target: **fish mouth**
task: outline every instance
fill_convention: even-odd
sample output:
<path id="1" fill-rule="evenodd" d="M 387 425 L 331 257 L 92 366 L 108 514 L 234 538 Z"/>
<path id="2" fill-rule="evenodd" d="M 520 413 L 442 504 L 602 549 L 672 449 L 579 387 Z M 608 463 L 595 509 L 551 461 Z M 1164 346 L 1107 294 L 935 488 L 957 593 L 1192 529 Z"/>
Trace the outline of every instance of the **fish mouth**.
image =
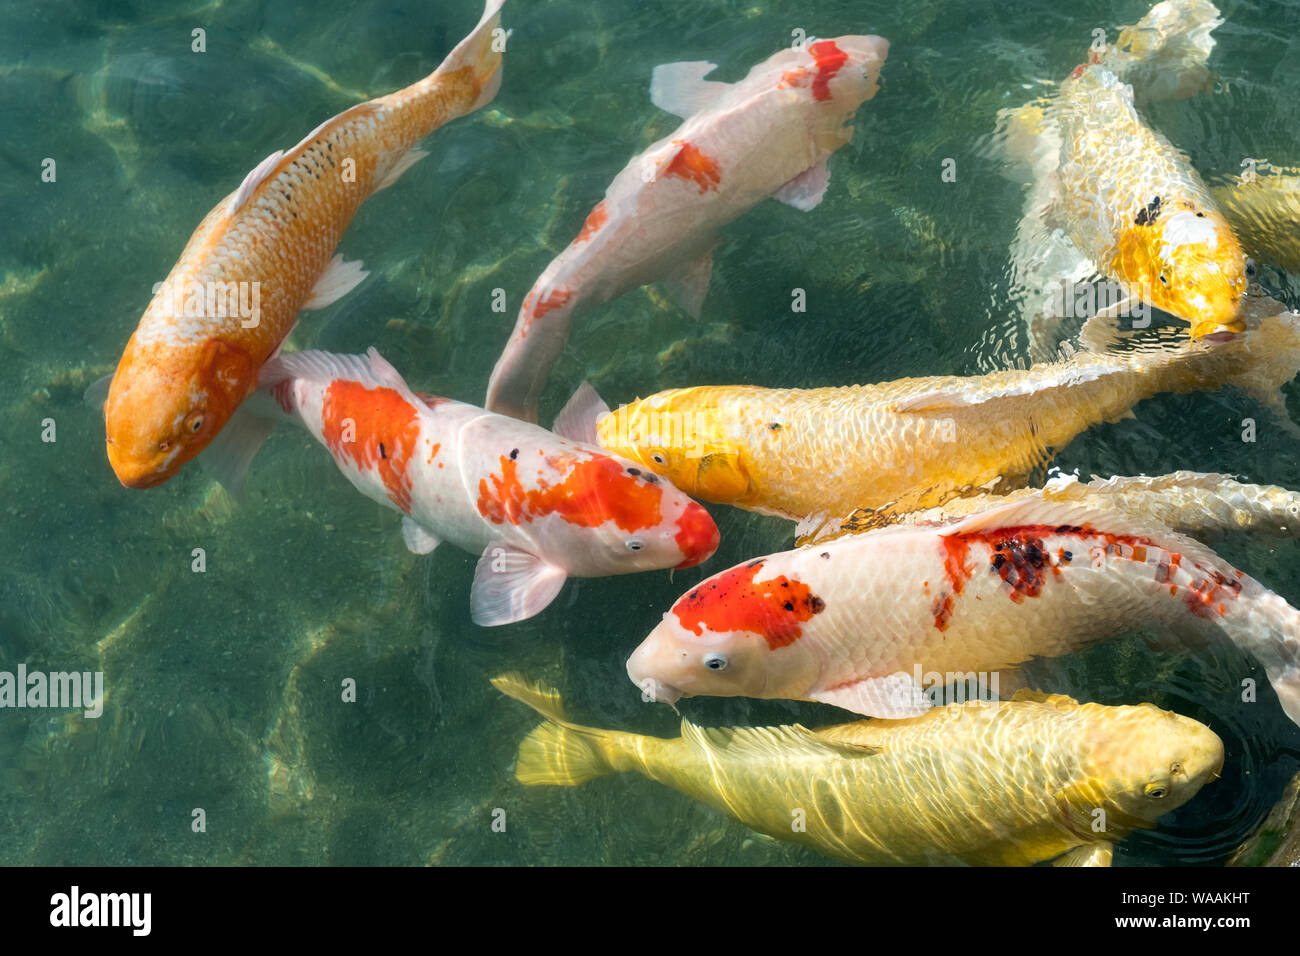
<path id="1" fill-rule="evenodd" d="M 154 487 L 166 481 L 172 475 L 167 471 L 159 471 L 156 466 L 140 465 L 116 455 L 114 443 L 109 440 L 107 447 L 109 462 L 118 480 L 124 487 L 132 489 L 146 489 Z"/>
<path id="2" fill-rule="evenodd" d="M 684 696 L 681 690 L 650 675 L 647 667 L 653 654 L 650 637 L 635 649 L 627 661 L 626 670 L 631 681 L 640 688 L 644 696 L 653 701 L 673 705 Z"/>

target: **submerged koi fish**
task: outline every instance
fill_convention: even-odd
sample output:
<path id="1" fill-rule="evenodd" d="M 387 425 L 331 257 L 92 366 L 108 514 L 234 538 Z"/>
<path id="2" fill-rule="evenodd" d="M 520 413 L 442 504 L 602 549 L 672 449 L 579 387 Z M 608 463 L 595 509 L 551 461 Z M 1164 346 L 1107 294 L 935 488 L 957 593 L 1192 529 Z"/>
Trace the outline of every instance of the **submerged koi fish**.
<path id="1" fill-rule="evenodd" d="M 538 399 L 552 365 L 565 345 L 574 313 L 582 307 L 598 305 L 646 283 L 667 278 L 670 293 L 687 312 L 698 315 L 709 284 L 718 229 L 769 196 L 806 211 L 820 204 L 828 184 L 827 157 L 852 139 L 853 128 L 842 125 L 876 92 L 879 70 L 887 54 L 888 42 L 876 36 L 845 36 L 779 52 L 753 68 L 743 80 L 733 84 L 703 79 L 716 65 L 702 62 L 669 63 L 655 69 L 650 97 L 657 107 L 686 119 L 683 125 L 636 157 L 615 178 L 571 245 L 546 268 L 523 302 L 513 333 L 492 373 L 485 407 L 535 422 Z"/>
<path id="2" fill-rule="evenodd" d="M 759 558 L 706 579 L 679 600 L 628 660 L 627 673 L 643 692 L 665 702 L 696 695 L 818 700 L 869 716 L 904 717 L 921 713 L 931 705 L 918 680 L 920 673 L 998 673 L 1002 687 L 1015 678 L 1010 671 L 1033 657 L 1064 655 L 1092 643 L 1139 629 L 1154 629 L 1178 637 L 1225 636 L 1262 665 L 1287 715 L 1300 725 L 1300 611 L 1194 540 L 1123 515 L 1032 499 L 998 506 L 941 527 L 894 527 Z"/>
<path id="3" fill-rule="evenodd" d="M 127 487 L 148 488 L 164 482 L 213 441 L 242 401 L 256 389 L 259 370 L 288 334 L 302 309 L 322 308 L 350 291 L 366 274 L 357 262 L 345 263 L 333 251 L 364 200 L 387 186 L 425 154 L 413 146 L 433 130 L 490 102 L 501 84 L 501 53 L 494 48 L 501 0 L 488 0 L 480 22 L 431 75 L 407 88 L 354 107 L 325 122 L 286 153 L 278 150 L 255 167 L 235 192 L 219 202 L 198 227 L 129 341 L 110 384 L 104 406 L 108 458 L 119 480 Z M 242 317 L 230 302 L 252 303 L 253 314 Z"/>
<path id="4" fill-rule="evenodd" d="M 1162 392 L 1208 391 L 1232 383 L 1278 412 L 1285 428 L 1295 433 L 1278 390 L 1300 370 L 1300 314 L 1284 312 L 1250 320 L 1250 332 L 1226 344 L 1185 343 L 1177 350 L 1114 352 L 1079 351 L 1067 362 L 969 377 L 945 376 L 903 379 L 874 385 L 809 389 L 768 389 L 751 386 L 710 386 L 667 390 L 624 406 L 598 420 L 600 445 L 664 475 L 693 497 L 807 522 L 800 535 L 860 508 L 900 513 L 942 505 L 949 498 L 998 482 L 998 492 L 1024 484 L 1032 472 L 1091 425 L 1127 417 L 1137 402 Z M 1251 308 L 1267 312 L 1280 304 L 1265 299 Z"/>
<path id="5" fill-rule="evenodd" d="M 1242 298 L 1247 288 L 1247 262 L 1238 240 L 1211 193 L 1184 154 L 1148 126 L 1135 107 L 1132 81 L 1151 99 L 1185 96 L 1203 86 L 1208 75 L 1203 63 L 1213 45 L 1208 33 L 1221 21 L 1213 4 L 1192 0 L 1186 3 L 1156 5 L 1147 24 L 1127 29 L 1119 46 L 1093 53 L 1063 81 L 1053 99 L 1004 114 L 1010 154 L 1030 165 L 1031 189 L 1012 250 L 1014 286 L 1024 296 L 1035 358 L 1045 355 L 1044 326 L 1060 315 L 1053 307 L 1067 286 L 1100 276 L 1119 282 L 1135 305 L 1140 299 L 1188 323 L 1192 339 L 1242 331 Z"/>
<path id="6" fill-rule="evenodd" d="M 1095 478 L 1086 484 L 1073 475 L 1057 475 L 1041 489 L 1021 489 L 1004 495 L 986 494 L 954 498 L 939 507 L 905 514 L 890 513 L 888 521 L 872 510 L 860 509 L 823 533 L 799 540 L 800 546 L 881 527 L 889 523 L 938 524 L 1008 502 L 1032 498 L 1060 502 L 1075 502 L 1088 507 L 1118 511 L 1138 520 L 1154 521 L 1174 531 L 1191 535 L 1246 530 L 1290 537 L 1300 536 L 1300 493 L 1277 486 L 1242 483 L 1227 475 L 1181 471 L 1161 476 Z"/>
<path id="7" fill-rule="evenodd" d="M 667 739 L 581 726 L 566 719 L 559 695 L 514 674 L 492 680 L 498 690 L 529 705 L 547 719 L 521 742 L 514 774 L 525 785 L 573 786 L 613 772 L 637 772 L 711 806 L 760 833 L 803 844 L 836 859 L 863 865 L 1027 865 L 1055 858 L 1058 866 L 1109 866 L 1114 844 L 1136 828 L 1152 828 L 1159 817 L 1185 803 L 1216 777 L 1225 757 L 1221 740 L 1203 724 L 1152 705 L 1106 706 L 1026 691 L 994 706 L 976 702 L 939 708 L 913 719 L 860 721 L 813 730 L 798 725 L 760 728 L 702 728 L 683 720 L 679 739 Z M 1101 808 L 1108 824 L 1100 832 L 1092 824 Z M 802 810 L 806 827 L 790 826 L 796 810 Z"/>
<path id="8" fill-rule="evenodd" d="M 667 483 L 593 447 L 565 438 L 572 417 L 560 413 L 555 432 L 438 396 L 416 395 L 374 348 L 363 358 L 310 351 L 280 354 L 263 368 L 262 384 L 282 412 L 305 426 L 330 451 L 341 472 L 364 495 L 403 513 L 402 537 L 412 552 L 425 555 L 444 540 L 480 556 L 471 593 L 471 617 L 483 627 L 511 623 L 536 615 L 554 599 L 568 576 L 590 577 L 696 565 L 714 554 L 720 538 L 709 513 Z"/>
<path id="9" fill-rule="evenodd" d="M 1295 169 L 1273 167 L 1266 170 L 1254 171 L 1232 183 L 1213 187 L 1213 193 L 1248 252 L 1260 261 L 1295 273 L 1300 272 L 1300 177 Z"/>

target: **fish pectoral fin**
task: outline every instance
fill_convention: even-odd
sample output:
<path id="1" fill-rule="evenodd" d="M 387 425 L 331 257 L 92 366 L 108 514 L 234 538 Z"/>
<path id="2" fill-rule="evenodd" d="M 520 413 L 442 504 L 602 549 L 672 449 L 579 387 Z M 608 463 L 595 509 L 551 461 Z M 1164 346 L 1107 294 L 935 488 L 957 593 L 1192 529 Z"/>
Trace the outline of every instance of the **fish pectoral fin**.
<path id="1" fill-rule="evenodd" d="M 430 553 L 441 543 L 441 539 L 432 532 L 425 528 L 409 516 L 404 516 L 401 523 L 403 539 L 407 547 L 412 553 L 421 555 Z"/>
<path id="2" fill-rule="evenodd" d="M 341 254 L 336 254 L 318 279 L 302 309 L 321 309 L 337 301 L 357 286 L 369 273 L 362 268 L 361 260 L 346 262 Z"/>
<path id="3" fill-rule="evenodd" d="M 599 446 L 597 424 L 600 418 L 610 413 L 610 409 L 590 384 L 583 381 L 553 420 L 552 431 L 558 436 L 582 443 Z"/>
<path id="4" fill-rule="evenodd" d="M 829 172 L 826 159 L 822 159 L 820 162 L 810 167 L 786 183 L 773 194 L 773 198 L 792 207 L 805 211 L 810 211 L 820 204 L 823 199 L 829 183 Z"/>
<path id="5" fill-rule="evenodd" d="M 660 109 L 685 119 L 694 115 L 719 98 L 731 88 L 731 84 L 702 79 L 716 68 L 716 64 L 705 61 L 690 61 L 664 64 L 655 67 L 652 74 L 650 94 L 651 102 Z"/>
<path id="6" fill-rule="evenodd" d="M 568 576 L 563 570 L 547 563 L 535 555 L 506 544 L 490 544 L 484 550 L 477 564 L 470 597 L 472 620 L 483 627 L 504 625 L 533 617 L 547 607 L 558 594 Z"/>
<path id="7" fill-rule="evenodd" d="M 107 399 L 112 381 L 115 373 L 110 373 L 97 379 L 88 386 L 83 394 L 83 401 L 85 405 L 98 411 L 102 412 Z"/>
<path id="8" fill-rule="evenodd" d="M 702 310 L 702 306 L 710 285 L 712 266 L 712 249 L 686 265 L 674 275 L 664 278 L 660 283 L 668 297 L 693 318 L 698 319 Z"/>
<path id="9" fill-rule="evenodd" d="M 817 512 L 805 516 L 796 522 L 795 533 L 795 546 L 799 548 L 839 536 L 840 523 L 825 512 Z"/>
<path id="10" fill-rule="evenodd" d="M 242 503 L 245 499 L 244 488 L 247 471 L 253 459 L 273 428 L 274 421 L 241 407 L 233 415 L 197 458 L 204 469 L 238 501 Z"/>
<path id="11" fill-rule="evenodd" d="M 419 161 L 429 155 L 428 151 L 418 148 L 411 148 L 398 158 L 392 167 L 377 184 L 375 188 L 376 192 L 392 185 L 408 170 Z"/>
<path id="12" fill-rule="evenodd" d="M 284 150 L 277 150 L 263 160 L 248 173 L 232 197 L 227 215 L 232 215 L 244 205 L 256 189 L 270 174 L 284 155 Z"/>
<path id="13" fill-rule="evenodd" d="M 866 716 L 897 719 L 920 716 L 930 709 L 931 703 L 911 674 L 901 671 L 886 676 L 863 678 L 853 683 L 811 693 L 809 699 L 831 704 Z"/>
<path id="14" fill-rule="evenodd" d="M 1107 867 L 1111 866 L 1113 854 L 1113 843 L 1099 843 L 1097 844 L 1086 844 L 1069 851 L 1055 859 L 1051 864 L 1056 867 Z"/>

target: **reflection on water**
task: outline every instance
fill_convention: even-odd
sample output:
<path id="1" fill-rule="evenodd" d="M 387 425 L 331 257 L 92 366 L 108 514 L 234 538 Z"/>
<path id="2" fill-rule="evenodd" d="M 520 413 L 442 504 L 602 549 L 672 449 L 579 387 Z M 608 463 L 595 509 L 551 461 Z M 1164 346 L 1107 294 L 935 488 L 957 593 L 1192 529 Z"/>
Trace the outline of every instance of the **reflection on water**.
<path id="1" fill-rule="evenodd" d="M 790 544 L 790 525 L 714 508 L 724 543 L 711 564 L 684 572 L 572 582 L 544 615 L 499 631 L 474 628 L 467 607 L 475 557 L 445 547 L 422 559 L 406 552 L 395 515 L 359 497 L 305 433 L 278 431 L 252 468 L 247 502 L 235 506 L 198 467 L 147 493 L 121 489 L 103 457 L 103 419 L 80 402 L 87 384 L 112 370 L 149 297 L 201 217 L 267 153 L 293 144 L 328 115 L 425 75 L 479 14 L 475 4 L 297 4 L 193 3 L 153 16 L 65 3 L 0 8 L 0 204 L 7 224 L 0 250 L 0 482 L 5 571 L 0 577 L 0 669 L 103 670 L 108 697 L 99 720 L 53 711 L 0 711 L 1 863 L 579 863 L 820 864 L 815 852 L 760 837 L 690 799 L 635 777 L 606 778 L 572 790 L 520 787 L 511 774 L 517 744 L 535 720 L 492 690 L 487 678 L 511 669 L 560 688 L 589 724 L 675 736 L 678 718 L 666 707 L 642 703 L 623 662 L 676 596 L 713 571 Z M 418 388 L 478 402 L 514 316 L 491 311 L 492 289 L 517 302 L 629 158 L 678 123 L 648 103 L 649 72 L 659 62 L 709 58 L 730 81 L 787 42 L 796 27 L 821 36 L 874 31 L 893 43 L 879 94 L 858 113 L 854 142 L 833 156 L 828 199 L 811 214 L 767 202 L 725 229 L 702 319 L 689 320 L 652 288 L 632 292 L 580 321 L 542 399 L 545 422 L 584 378 L 614 404 L 667 387 L 697 384 L 829 385 L 1027 365 L 1028 344 L 1010 306 L 1007 257 L 1024 199 L 986 149 L 997 111 L 1043 94 L 1078 60 L 1094 29 L 1136 21 L 1147 4 L 1016 2 L 635 3 L 506 4 L 512 35 L 502 91 L 490 109 L 437 131 L 424 146 L 433 154 L 365 206 L 339 248 L 372 276 L 342 302 L 304 317 L 289 344 L 356 353 L 373 344 Z M 1198 655 L 1151 650 L 1135 637 L 1027 668 L 1033 686 L 1108 704 L 1150 701 L 1209 724 L 1228 750 L 1222 777 L 1152 830 L 1119 844 L 1120 865 L 1220 864 L 1262 817 L 1300 763 L 1300 740 L 1253 663 L 1226 649 Z M 1299 165 L 1295 7 L 1224 2 L 1213 93 L 1152 107 L 1150 118 L 1213 183 L 1238 172 L 1244 155 Z M 1064 449 L 1056 464 L 1084 476 L 1218 470 L 1268 484 L 1300 485 L 1296 448 L 1250 396 L 1226 392 L 1151 399 L 1134 419 L 1093 429 Z M 696 699 L 680 705 L 693 722 L 716 725 L 837 722 L 843 712 L 807 703 Z M 1300 551 L 1295 542 L 1241 537 L 1220 542 L 1225 556 L 1294 603 L 1300 600 Z M 1269 291 L 1296 306 L 1291 275 L 1261 263 Z M 1257 705 L 1231 704 L 1248 675 L 1260 681 Z M 790 312 L 793 288 L 807 290 L 808 312 Z M 40 181 L 44 158 L 57 160 L 57 182 Z M 1256 442 L 1241 441 L 1244 418 L 1260 423 Z M 191 51 L 193 29 L 206 30 L 206 53 Z M 956 160 L 956 182 L 940 181 L 943 160 Z M 56 421 L 57 441 L 39 440 L 45 418 Z M 206 570 L 193 571 L 193 548 L 205 549 Z M 206 833 L 192 830 L 196 807 L 206 814 Z"/>

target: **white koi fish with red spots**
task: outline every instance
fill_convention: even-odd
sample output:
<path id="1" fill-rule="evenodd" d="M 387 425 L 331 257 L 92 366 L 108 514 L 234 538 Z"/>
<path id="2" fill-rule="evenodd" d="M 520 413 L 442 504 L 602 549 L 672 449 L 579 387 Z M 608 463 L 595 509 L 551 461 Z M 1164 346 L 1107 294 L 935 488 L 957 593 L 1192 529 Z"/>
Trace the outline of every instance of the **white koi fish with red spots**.
<path id="1" fill-rule="evenodd" d="M 893 527 L 764 557 L 713 576 L 679 599 L 627 662 L 628 675 L 647 693 L 665 701 L 697 695 L 817 700 L 870 716 L 903 718 L 924 712 L 931 702 L 918 683 L 916 673 L 998 674 L 1001 690 L 1015 681 L 1010 670 L 1034 657 L 1065 655 L 1088 644 L 1140 629 L 1187 638 L 1224 635 L 1262 665 L 1287 715 L 1300 724 L 1300 611 L 1193 540 L 1155 525 L 1144 527 L 1127 517 L 1039 500 L 1015 501 L 940 527 Z"/>
<path id="2" fill-rule="evenodd" d="M 480 555 L 471 595 L 472 618 L 484 627 L 510 623 L 536 615 L 554 599 L 568 576 L 592 577 L 649 570 L 690 567 L 711 557 L 719 542 L 718 530 L 706 510 L 665 481 L 589 444 L 467 404 L 412 392 L 399 374 L 372 347 L 366 356 L 344 356 L 315 351 L 284 353 L 264 366 L 260 383 L 283 412 L 302 424 L 329 450 L 342 473 L 364 495 L 403 513 L 403 537 L 411 552 L 427 554 L 443 540 Z M 556 421 L 557 433 L 593 432 L 597 410 L 580 410 L 595 393 L 582 388 Z"/>
<path id="3" fill-rule="evenodd" d="M 876 36 L 845 36 L 779 52 L 753 68 L 744 79 L 734 84 L 703 80 L 716 66 L 703 61 L 666 64 L 655 69 L 650 97 L 657 106 L 687 120 L 683 125 L 633 159 L 615 178 L 571 245 L 551 262 L 525 298 L 510 339 L 492 374 L 485 407 L 529 421 L 537 419 L 537 403 L 551 366 L 564 347 L 575 311 L 611 300 L 648 282 L 665 279 L 666 289 L 687 312 L 697 317 L 709 284 L 717 229 L 771 196 L 804 211 L 820 204 L 829 182 L 827 157 L 852 139 L 853 127 L 844 125 L 877 90 L 879 71 L 888 53 L 888 41 Z"/>

